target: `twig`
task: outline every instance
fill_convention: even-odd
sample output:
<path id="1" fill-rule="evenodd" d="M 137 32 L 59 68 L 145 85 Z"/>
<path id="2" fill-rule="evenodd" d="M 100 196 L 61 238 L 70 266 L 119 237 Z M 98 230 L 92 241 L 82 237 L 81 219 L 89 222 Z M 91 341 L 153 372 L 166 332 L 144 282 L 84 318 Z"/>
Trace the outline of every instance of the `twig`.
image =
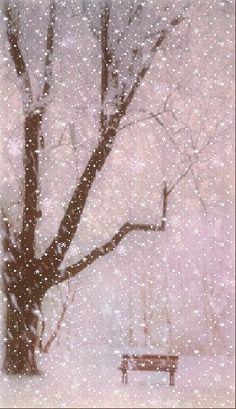
<path id="1" fill-rule="evenodd" d="M 204 210 L 204 213 L 207 214 L 207 209 L 205 204 L 202 198 L 198 184 L 196 177 L 194 173 L 193 167 L 191 170 L 191 174 L 192 174 L 196 189 L 196 192 L 197 190 L 199 200 Z"/>

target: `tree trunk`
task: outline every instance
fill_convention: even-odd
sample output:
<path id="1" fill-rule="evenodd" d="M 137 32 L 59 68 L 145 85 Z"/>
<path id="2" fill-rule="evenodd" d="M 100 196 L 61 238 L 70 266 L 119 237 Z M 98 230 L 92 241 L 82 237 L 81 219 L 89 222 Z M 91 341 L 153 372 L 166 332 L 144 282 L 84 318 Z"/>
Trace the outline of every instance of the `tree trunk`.
<path id="1" fill-rule="evenodd" d="M 35 352 L 37 341 L 37 332 L 38 318 L 35 314 L 32 306 L 25 307 L 24 311 L 16 309 L 11 303 L 7 306 L 6 325 L 5 352 L 3 370 L 9 374 L 26 374 L 30 375 L 39 374 L 39 371 L 37 367 Z"/>
<path id="2" fill-rule="evenodd" d="M 40 287 L 40 275 L 36 274 L 36 277 L 30 278 L 28 270 L 23 268 L 14 263 L 8 262 L 4 265 L 3 274 L 3 283 L 4 293 L 6 300 L 5 338 L 5 348 L 3 370 L 8 374 L 21 374 L 32 375 L 40 373 L 37 367 L 35 350 L 38 344 L 37 328 L 39 321 L 41 308 L 41 304 L 43 296 L 42 290 Z M 31 270 L 34 268 L 31 265 Z"/>

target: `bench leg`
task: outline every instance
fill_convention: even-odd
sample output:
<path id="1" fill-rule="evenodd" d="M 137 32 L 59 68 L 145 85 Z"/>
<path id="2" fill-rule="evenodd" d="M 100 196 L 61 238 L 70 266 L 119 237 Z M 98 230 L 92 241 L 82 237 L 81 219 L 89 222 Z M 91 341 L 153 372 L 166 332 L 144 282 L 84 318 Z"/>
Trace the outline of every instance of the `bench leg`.
<path id="1" fill-rule="evenodd" d="M 170 381 L 169 385 L 172 386 L 176 385 L 175 384 L 175 373 L 171 371 L 170 374 Z"/>
<path id="2" fill-rule="evenodd" d="M 127 371 L 123 371 L 122 374 L 122 382 L 123 384 L 127 384 L 128 382 L 128 376 Z"/>

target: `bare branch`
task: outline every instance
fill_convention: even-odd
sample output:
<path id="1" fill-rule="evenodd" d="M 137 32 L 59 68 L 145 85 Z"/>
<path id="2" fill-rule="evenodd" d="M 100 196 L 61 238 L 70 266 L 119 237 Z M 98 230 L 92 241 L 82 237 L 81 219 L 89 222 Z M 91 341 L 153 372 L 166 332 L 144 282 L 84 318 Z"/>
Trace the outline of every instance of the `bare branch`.
<path id="1" fill-rule="evenodd" d="M 30 78 L 24 58 L 23 54 L 20 47 L 20 40 L 19 36 L 20 30 L 19 26 L 20 22 L 19 12 L 17 9 L 13 11 L 8 0 L 6 0 L 4 4 L 4 13 L 7 20 L 7 34 L 9 45 L 9 49 L 10 53 L 20 84 L 22 96 L 23 106 L 24 110 L 28 110 L 33 100 L 33 96 L 31 86 Z"/>
<path id="2" fill-rule="evenodd" d="M 77 226 L 79 222 L 91 187 L 97 172 L 101 170 L 112 148 L 112 146 L 116 133 L 115 124 L 112 128 L 112 122 L 111 124 L 100 139 L 97 147 L 93 152 L 82 175 L 79 180 L 67 208 L 64 216 L 60 224 L 58 232 L 56 236 L 45 252 L 42 258 L 42 262 L 46 268 L 46 264 L 53 272 L 53 266 L 58 267 L 70 245 L 72 239 L 77 229 Z"/>
<path id="3" fill-rule="evenodd" d="M 6 97 L 4 98 L 4 102 L 8 102 L 9 99 L 13 96 L 16 91 L 17 88 L 14 88 L 12 92 L 10 92 L 10 94 Z"/>
<path id="4" fill-rule="evenodd" d="M 39 349 L 40 347 L 40 352 L 44 353 L 48 353 L 49 350 L 55 340 L 57 339 L 61 329 L 67 311 L 72 302 L 74 301 L 75 297 L 75 289 L 72 293 L 70 286 L 69 281 L 68 284 L 68 290 L 65 301 L 64 301 L 61 293 L 62 308 L 61 313 L 57 322 L 54 330 L 47 340 L 43 346 L 42 339 L 42 337 L 45 330 L 45 323 L 43 319 L 42 327 L 42 331 L 40 335 L 40 342 Z"/>
<path id="5" fill-rule="evenodd" d="M 46 250 L 41 260 L 43 266 L 48 272 L 48 276 L 51 277 L 53 284 L 53 278 L 69 247 L 77 229 L 79 223 L 92 185 L 96 177 L 96 172 L 101 170 L 111 150 L 118 130 L 119 124 L 125 113 L 133 97 L 146 73 L 150 67 L 152 61 L 157 50 L 169 31 L 165 29 L 155 42 L 151 50 L 151 57 L 148 63 L 144 65 L 138 75 L 130 92 L 126 98 L 120 97 L 120 103 L 115 112 L 107 117 L 104 113 L 103 108 L 108 85 L 109 71 L 109 67 L 111 63 L 111 58 L 108 40 L 108 32 L 110 13 L 109 6 L 105 5 L 101 15 L 102 41 L 101 47 L 103 56 L 102 60 L 101 99 L 102 105 L 100 123 L 101 137 L 97 147 L 93 152 L 82 175 L 79 180 L 63 217 L 59 226 L 58 232 Z M 172 27 L 183 21 L 182 15 L 171 22 Z"/>
<path id="6" fill-rule="evenodd" d="M 138 4 L 137 5 L 134 9 L 134 5 L 131 6 L 129 11 L 128 13 L 127 30 L 121 32 L 117 40 L 116 39 L 117 44 L 120 44 L 122 40 L 126 37 L 127 33 L 127 32 L 132 25 L 132 24 L 138 17 L 141 13 L 143 8 L 143 2 Z"/>
<path id="7" fill-rule="evenodd" d="M 201 153 L 210 145 L 214 142 L 211 141 L 214 139 L 212 135 L 205 144 L 196 152 L 194 152 L 194 156 L 192 158 L 190 155 L 186 155 L 188 158 L 190 162 L 189 166 L 184 170 L 182 174 L 180 174 L 176 181 L 168 191 L 168 194 L 172 192 L 176 187 L 185 177 L 192 169 L 194 165 L 195 165 L 199 158 Z"/>
<path id="8" fill-rule="evenodd" d="M 119 132 L 120 131 L 136 124 L 144 122 L 149 120 L 153 118 L 153 116 L 162 127 L 163 125 L 163 124 L 159 118 L 153 114 L 150 113 L 150 115 L 148 117 L 137 119 L 133 121 L 131 121 L 125 124 L 119 128 Z M 157 113 L 156 115 L 158 115 Z M 143 111 L 144 113 L 144 110 Z"/>
<path id="9" fill-rule="evenodd" d="M 86 4 L 86 0 L 82 0 L 82 6 L 83 12 L 87 19 L 88 25 L 89 28 L 96 40 L 100 40 L 99 29 L 92 23 L 90 14 L 88 10 L 87 9 Z M 78 13 L 74 13 L 74 17 L 78 16 Z"/>
<path id="10" fill-rule="evenodd" d="M 102 39 L 101 45 L 102 51 L 101 89 L 101 104 L 100 125 L 101 137 L 96 149 L 93 152 L 82 175 L 78 181 L 75 189 L 59 227 L 58 233 L 46 251 L 42 259 L 44 266 L 49 266 L 51 271 L 53 266 L 57 267 L 63 259 L 65 254 L 68 249 L 76 231 L 79 222 L 92 184 L 96 176 L 96 172 L 101 170 L 112 148 L 115 138 L 121 117 L 118 111 L 108 117 L 104 112 L 104 107 L 110 75 L 109 68 L 112 62 L 108 40 L 108 32 L 110 13 L 109 7 L 106 5 L 102 12 L 101 17 Z"/>
<path id="11" fill-rule="evenodd" d="M 106 115 L 104 111 L 105 109 L 105 105 L 106 95 L 108 90 L 109 78 L 109 67 L 111 64 L 111 56 L 110 56 L 108 40 L 109 34 L 109 30 L 110 10 L 106 3 L 101 13 L 101 50 L 102 54 L 101 67 L 101 105 L 100 122 L 100 126 L 101 130 L 105 129 L 106 125 L 106 119 L 107 121 Z"/>
<path id="12" fill-rule="evenodd" d="M 162 111 L 157 111 L 159 112 L 155 113 L 149 110 L 143 108 L 139 108 L 138 111 L 138 112 L 142 112 L 148 114 L 148 116 L 144 118 L 143 118 L 128 122 L 129 123 L 125 124 L 119 128 L 119 131 L 136 124 L 142 122 L 147 121 L 151 119 L 153 119 L 158 122 L 158 123 L 161 127 L 165 128 L 164 124 L 160 118 L 161 115 L 165 112 L 167 112 L 167 103 L 170 96 L 171 95 L 168 95 L 164 103 L 164 106 Z"/>
<path id="13" fill-rule="evenodd" d="M 90 30 L 94 36 L 96 40 L 100 40 L 99 29 L 92 23 L 90 14 L 89 13 L 86 6 L 86 2 L 83 0 L 82 1 L 82 11 L 84 14 L 87 20 L 88 26 Z M 76 5 L 71 4 L 67 4 L 67 6 L 70 11 L 69 17 L 72 18 L 76 18 L 80 16 L 81 16 L 81 12 L 77 12 L 76 7 Z M 75 8 L 73 7 L 74 5 L 75 7 Z"/>
<path id="14" fill-rule="evenodd" d="M 10 6 L 9 0 L 5 0 L 4 12 L 7 19 L 7 35 L 10 48 L 10 52 L 21 87 L 23 106 L 25 112 L 24 125 L 24 135 L 25 139 L 24 148 L 24 203 L 22 220 L 23 224 L 21 235 L 22 249 L 25 257 L 32 260 L 34 256 L 35 234 L 36 225 L 39 214 L 37 207 L 37 197 L 39 192 L 38 188 L 39 144 L 43 145 L 43 139 L 41 133 L 42 123 L 45 107 L 40 105 L 36 106 L 32 106 L 33 98 L 33 93 L 31 87 L 30 76 L 27 68 L 28 66 L 25 62 L 23 54 L 20 48 L 20 14 L 16 6 L 14 9 Z M 54 27 L 55 17 L 55 9 L 54 0 L 51 1 L 50 8 L 46 47 L 45 72 L 45 82 L 43 88 L 43 97 L 49 94 L 51 83 Z"/>
<path id="15" fill-rule="evenodd" d="M 8 262 L 10 262 L 18 260 L 20 254 L 19 249 L 11 238 L 10 226 L 10 222 L 8 217 L 2 205 L 1 212 L 1 217 L 3 229 L 2 244 L 5 255 L 8 254 Z"/>
<path id="16" fill-rule="evenodd" d="M 44 78 L 44 84 L 42 93 L 43 97 L 47 97 L 49 95 L 51 87 L 52 75 L 53 54 L 54 40 L 54 30 L 56 14 L 56 8 L 54 0 L 51 0 L 50 4 L 49 17 L 47 32 L 46 49 L 45 65 Z"/>
<path id="17" fill-rule="evenodd" d="M 131 8 L 128 15 L 129 15 L 128 20 L 128 26 L 132 26 L 131 25 L 135 19 L 139 16 L 143 8 L 144 3 L 142 2 L 143 3 L 139 3 L 136 7 L 136 8 L 131 7 Z"/>
<path id="18" fill-rule="evenodd" d="M 196 192 L 197 190 L 199 200 L 204 210 L 204 213 L 207 214 L 207 209 L 203 199 L 201 195 L 197 180 L 197 179 L 194 172 L 193 168 L 191 168 L 191 173 L 195 184 Z"/>
<path id="19" fill-rule="evenodd" d="M 194 165 L 196 163 L 193 161 L 191 162 L 190 162 L 189 166 L 185 169 L 183 173 L 181 173 L 172 186 L 168 191 L 169 195 L 176 187 L 185 177 L 190 171 Z"/>
<path id="20" fill-rule="evenodd" d="M 119 244 L 124 238 L 128 234 L 133 231 L 158 232 L 164 232 L 166 227 L 167 207 L 167 200 L 170 192 L 167 189 L 166 183 L 164 183 L 163 193 L 163 197 L 162 216 L 160 225 L 152 224 L 133 223 L 127 222 L 121 227 L 118 232 L 114 234 L 112 238 L 106 243 L 100 247 L 97 247 L 93 250 L 86 256 L 78 262 L 65 269 L 61 272 L 61 275 L 56 278 L 57 284 L 73 277 L 90 265 L 96 260 L 112 252 Z"/>
<path id="21" fill-rule="evenodd" d="M 63 138 L 65 134 L 66 130 L 69 125 L 68 122 L 64 127 L 62 132 L 57 143 L 56 144 L 51 146 L 52 147 L 49 147 L 47 152 L 49 153 L 54 150 L 62 146 L 69 146 L 69 144 L 65 143 L 63 143 Z"/>
<path id="22" fill-rule="evenodd" d="M 148 60 L 141 68 L 138 72 L 136 76 L 136 78 L 128 94 L 123 103 L 120 107 L 120 112 L 123 113 L 125 112 L 132 101 L 135 94 L 146 74 L 148 72 L 153 61 L 157 51 L 160 47 L 170 30 L 166 29 L 162 29 L 158 35 L 158 37 L 155 41 L 150 50 L 150 55 Z M 170 24 L 173 28 L 179 24 L 184 20 L 184 16 L 178 16 L 172 20 Z"/>

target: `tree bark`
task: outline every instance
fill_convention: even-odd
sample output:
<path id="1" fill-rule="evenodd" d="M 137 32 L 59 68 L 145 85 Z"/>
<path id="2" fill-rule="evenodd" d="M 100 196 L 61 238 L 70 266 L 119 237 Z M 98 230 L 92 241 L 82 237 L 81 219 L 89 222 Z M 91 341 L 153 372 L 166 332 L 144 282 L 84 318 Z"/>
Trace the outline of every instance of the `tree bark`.
<path id="1" fill-rule="evenodd" d="M 39 320 L 41 307 L 41 302 L 43 297 L 37 278 L 34 284 L 28 282 L 26 274 L 21 273 L 15 264 L 7 264 L 4 273 L 4 294 L 6 298 L 6 304 L 5 341 L 5 351 L 3 369 L 7 374 L 23 374 L 32 375 L 39 374 L 35 353 L 37 342 L 37 328 Z M 14 280 L 9 267 L 19 271 L 14 276 Z"/>
<path id="2" fill-rule="evenodd" d="M 3 370 L 8 374 L 20 374 L 35 375 L 40 373 L 38 369 L 35 352 L 36 348 L 38 317 L 34 314 L 34 310 L 32 306 L 26 307 L 20 311 L 13 306 L 10 302 L 7 307 L 6 322 L 5 352 Z"/>
<path id="3" fill-rule="evenodd" d="M 35 351 L 37 343 L 37 333 L 38 317 L 37 313 L 40 311 L 42 298 L 45 292 L 45 283 L 43 279 L 43 271 L 39 267 L 38 261 L 35 257 L 35 229 L 39 213 L 37 206 L 38 184 L 38 151 L 41 131 L 42 119 L 42 111 L 29 113 L 25 118 L 24 124 L 25 144 L 24 162 L 25 176 L 25 195 L 23 213 L 23 224 L 21 233 L 16 239 L 16 244 L 14 244 L 11 238 L 9 223 L 5 221 L 4 231 L 5 235 L 3 246 L 4 252 L 7 260 L 4 267 L 3 272 L 4 293 L 7 300 L 5 347 L 5 358 L 3 368 L 6 373 L 11 374 L 27 374 L 31 375 L 39 373 L 37 366 L 35 355 Z"/>
<path id="4" fill-rule="evenodd" d="M 3 248 L 5 260 L 2 272 L 3 290 L 6 302 L 5 327 L 5 349 L 3 369 L 7 374 L 21 374 L 34 375 L 39 373 L 37 366 L 36 355 L 35 355 L 37 343 L 37 330 L 41 309 L 42 300 L 47 290 L 46 282 L 43 279 L 38 261 L 34 258 L 29 264 L 25 264 L 17 250 L 14 247 L 10 237 L 8 222 L 5 220 L 3 234 Z"/>
<path id="5" fill-rule="evenodd" d="M 25 259 L 31 260 L 34 256 L 35 250 L 35 230 L 39 213 L 37 207 L 37 199 L 39 191 L 38 173 L 39 159 L 39 145 L 41 137 L 41 131 L 43 116 L 43 110 L 34 111 L 36 112 L 31 112 L 25 117 L 24 126 L 25 147 L 24 158 L 25 186 L 23 217 L 23 224 L 21 236 L 21 245 Z"/>

